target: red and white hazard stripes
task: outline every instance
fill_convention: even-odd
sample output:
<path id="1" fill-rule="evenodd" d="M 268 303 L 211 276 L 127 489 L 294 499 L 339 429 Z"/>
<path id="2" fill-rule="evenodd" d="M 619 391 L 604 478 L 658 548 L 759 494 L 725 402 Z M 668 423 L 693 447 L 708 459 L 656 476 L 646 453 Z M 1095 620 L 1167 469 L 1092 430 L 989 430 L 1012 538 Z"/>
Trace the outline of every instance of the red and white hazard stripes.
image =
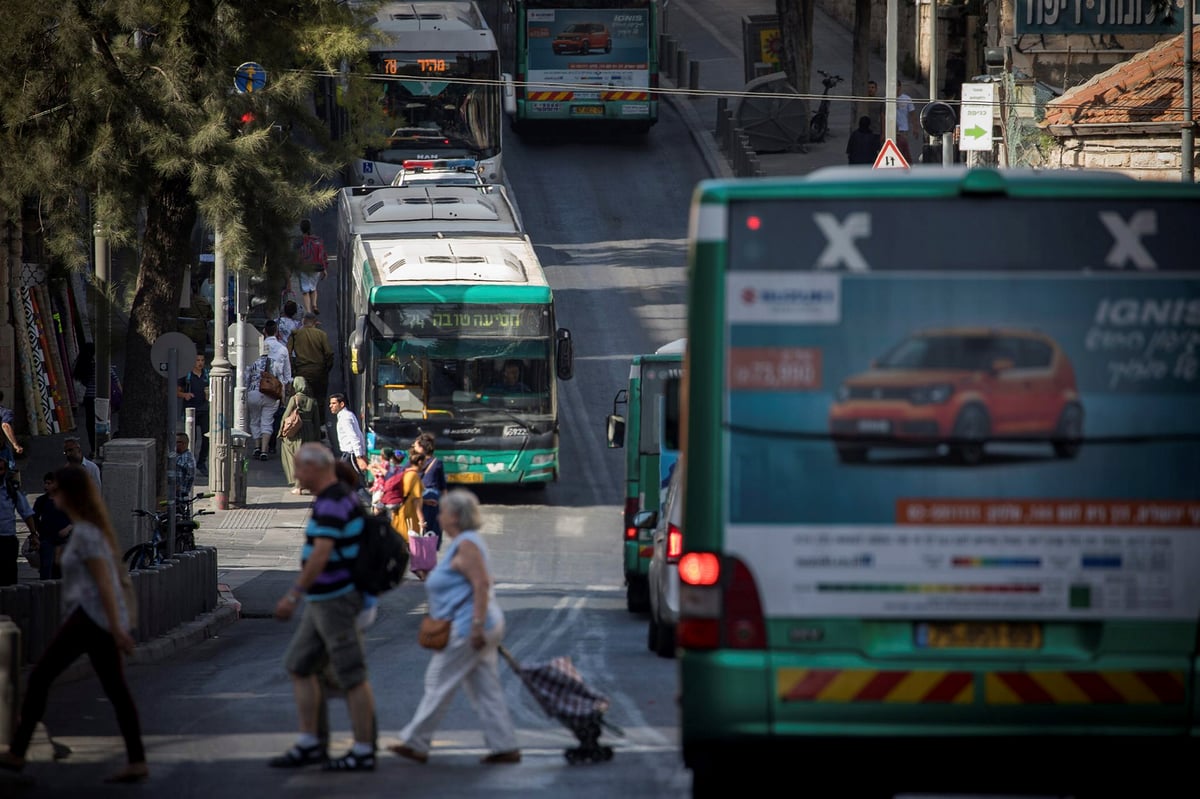
<path id="1" fill-rule="evenodd" d="M 1049 704 L 1102 704 L 1115 705 L 1183 704 L 1186 700 L 1185 675 L 1183 671 L 1009 671 L 976 673 L 967 671 L 933 670 L 819 669 L 784 668 L 776 671 L 777 694 L 782 702 L 933 704 L 972 704 L 979 700 L 988 705 Z"/>
<path id="2" fill-rule="evenodd" d="M 1184 675 L 1182 671 L 1029 671 L 1025 672 L 994 672 L 985 675 L 985 701 L 989 704 L 1181 704 L 1186 698 Z"/>
<path id="3" fill-rule="evenodd" d="M 526 99 L 532 101 L 565 101 L 573 99 L 574 95 L 574 91 L 527 91 L 526 95 Z"/>
<path id="4" fill-rule="evenodd" d="M 645 101 L 649 99 L 649 93 L 645 91 L 603 91 L 601 94 L 601 99 L 607 101 Z"/>
<path id="5" fill-rule="evenodd" d="M 777 674 L 778 694 L 783 702 L 812 702 L 845 703 L 875 702 L 890 703 L 971 703 L 975 697 L 972 673 L 964 671 L 846 669 L 780 669 Z"/>

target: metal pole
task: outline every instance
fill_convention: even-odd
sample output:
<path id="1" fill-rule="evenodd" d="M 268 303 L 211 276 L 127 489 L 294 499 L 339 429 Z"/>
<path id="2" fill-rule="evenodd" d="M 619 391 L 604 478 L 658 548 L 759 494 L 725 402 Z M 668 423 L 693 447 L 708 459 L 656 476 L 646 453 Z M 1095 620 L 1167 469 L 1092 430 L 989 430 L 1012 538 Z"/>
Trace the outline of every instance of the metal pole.
<path id="1" fill-rule="evenodd" d="M 228 359 L 227 346 L 227 273 L 219 227 L 215 235 L 214 254 L 214 354 L 210 375 L 210 417 L 209 424 L 210 486 L 214 493 L 217 510 L 227 510 L 230 481 L 230 448 L 229 423 L 231 410 L 230 381 L 231 365 Z"/>
<path id="2" fill-rule="evenodd" d="M 689 65 L 689 76 L 688 87 L 692 90 L 698 90 L 700 86 L 700 61 L 692 60 Z"/>
<path id="3" fill-rule="evenodd" d="M 954 162 L 953 149 L 953 132 L 947 132 L 942 135 L 942 166 L 947 167 L 952 166 Z"/>
<path id="4" fill-rule="evenodd" d="M 1191 184 L 1194 180 L 1194 155 L 1195 145 L 1194 132 L 1193 79 L 1194 63 L 1193 42 L 1195 30 L 1195 7 L 1194 0 L 1188 0 L 1187 5 L 1183 38 L 1183 119 L 1181 165 L 1181 182 Z"/>
<path id="5" fill-rule="evenodd" d="M 938 9 L 937 0 L 930 0 L 929 4 L 930 10 L 929 28 L 931 41 L 929 51 L 930 62 L 929 73 L 929 96 L 930 102 L 938 101 L 939 93 L 939 70 L 938 60 L 939 56 L 938 43 Z"/>
<path id="6" fill-rule="evenodd" d="M 235 367 L 234 428 L 240 431 L 247 431 L 245 370 L 247 366 L 244 362 L 245 352 L 244 319 L 242 274 L 239 270 L 236 274 L 236 303 L 235 352 Z"/>
<path id="7" fill-rule="evenodd" d="M 886 11 L 887 28 L 886 33 L 886 78 L 887 88 L 885 94 L 887 98 L 885 121 L 885 138 L 895 141 L 897 134 L 897 116 L 896 97 L 898 74 L 898 0 L 887 0 Z"/>
<path id="8" fill-rule="evenodd" d="M 100 453 L 109 436 L 111 429 L 111 355 L 110 334 L 111 318 L 108 294 L 110 286 L 110 248 L 103 226 L 97 221 L 94 226 L 95 252 L 95 285 L 94 289 L 95 303 L 95 376 L 97 405 L 105 409 L 101 415 L 104 421 L 98 422 L 94 417 L 86 423 L 94 425 L 96 450 L 92 457 L 100 460 Z"/>
<path id="9" fill-rule="evenodd" d="M 168 349 L 167 368 L 168 389 L 167 394 L 167 483 L 166 511 L 167 515 L 167 531 L 164 549 L 167 558 L 174 556 L 174 542 L 176 531 L 176 496 L 178 484 L 177 457 L 175 442 L 177 427 L 178 400 L 175 389 L 178 369 L 178 349 L 173 347 Z"/>
<path id="10" fill-rule="evenodd" d="M 184 411 L 184 432 L 188 435 L 189 447 L 198 447 L 198 436 L 205 434 L 196 430 L 195 408 L 186 408 Z M 206 463 L 205 468 L 209 468 Z"/>
<path id="11" fill-rule="evenodd" d="M 688 75 L 688 52 L 686 48 L 678 48 L 676 52 L 676 67 L 675 71 L 676 81 L 677 88 L 684 88 Z"/>

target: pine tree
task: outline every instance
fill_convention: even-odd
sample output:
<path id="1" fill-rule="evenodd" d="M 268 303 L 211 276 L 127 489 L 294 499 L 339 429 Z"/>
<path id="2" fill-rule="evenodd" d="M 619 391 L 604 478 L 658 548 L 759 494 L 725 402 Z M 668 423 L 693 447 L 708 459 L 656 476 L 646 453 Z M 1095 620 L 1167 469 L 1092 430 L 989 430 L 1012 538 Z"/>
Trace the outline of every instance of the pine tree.
<path id="1" fill-rule="evenodd" d="M 802 95 L 811 95 L 812 52 L 815 0 L 776 0 L 776 9 L 780 25 L 781 47 L 781 68 L 786 73 L 789 83 Z M 803 119 L 809 118 L 807 99 L 802 101 Z M 808 135 L 807 126 L 801 131 L 801 140 L 806 142 Z"/>
<path id="2" fill-rule="evenodd" d="M 0 38 L 0 203 L 5 213 L 16 216 L 24 198 L 36 197 L 48 252 L 74 269 L 88 266 L 93 221 L 104 227 L 113 243 L 137 253 L 137 277 L 126 344 L 122 435 L 157 438 L 165 454 L 165 382 L 152 370 L 149 351 L 157 336 L 177 328 L 180 291 L 197 218 L 221 230 L 228 264 L 268 275 L 269 283 L 279 288 L 295 260 L 293 231 L 299 218 L 330 203 L 335 193 L 329 182 L 359 142 L 333 142 L 314 110 L 311 93 L 318 73 L 363 62 L 369 6 L 328 0 L 239 2 L 216 0 L 83 0 L 52 4 L 30 0 L 8 0 Z M 237 66 L 250 61 L 264 65 L 269 77 L 263 89 L 242 95 L 233 90 Z"/>

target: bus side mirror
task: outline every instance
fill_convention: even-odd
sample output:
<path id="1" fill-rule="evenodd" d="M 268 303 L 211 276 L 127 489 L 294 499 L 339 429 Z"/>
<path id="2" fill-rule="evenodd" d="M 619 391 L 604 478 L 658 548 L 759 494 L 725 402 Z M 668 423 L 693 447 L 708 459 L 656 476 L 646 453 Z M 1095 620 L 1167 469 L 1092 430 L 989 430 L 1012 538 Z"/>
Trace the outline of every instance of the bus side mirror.
<path id="1" fill-rule="evenodd" d="M 510 116 L 515 116 L 517 112 L 517 107 L 515 93 L 515 84 L 511 73 L 502 73 L 503 95 L 503 100 L 504 112 Z"/>
<path id="2" fill-rule="evenodd" d="M 624 446 L 625 432 L 625 421 L 624 417 L 613 414 L 606 417 L 607 437 L 608 448 L 620 448 Z"/>
<path id="3" fill-rule="evenodd" d="M 356 376 L 362 374 L 365 369 L 365 352 L 367 317 L 364 315 L 358 317 L 354 330 L 350 337 L 349 345 L 350 365 L 350 373 Z"/>
<path id="4" fill-rule="evenodd" d="M 573 341 L 569 330 L 561 328 L 557 330 L 556 363 L 556 369 L 557 377 L 561 380 L 570 380 L 573 376 Z"/>
<path id="5" fill-rule="evenodd" d="M 658 512 L 651 510 L 644 510 L 637 513 L 634 518 L 633 522 L 633 526 L 638 529 L 653 529 L 657 526 L 658 518 Z"/>

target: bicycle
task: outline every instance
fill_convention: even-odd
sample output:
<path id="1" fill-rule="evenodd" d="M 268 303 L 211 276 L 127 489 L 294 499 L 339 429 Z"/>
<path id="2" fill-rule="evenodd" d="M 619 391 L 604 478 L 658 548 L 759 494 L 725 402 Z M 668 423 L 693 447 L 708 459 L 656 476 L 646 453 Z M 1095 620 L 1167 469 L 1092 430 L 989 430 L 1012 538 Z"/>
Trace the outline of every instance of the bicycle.
<path id="1" fill-rule="evenodd" d="M 125 552 L 122 559 L 127 562 L 130 571 L 152 567 L 161 564 L 166 558 L 165 544 L 168 518 L 166 510 L 152 511 L 141 509 L 134 509 L 132 515 L 152 519 L 152 535 L 150 540 L 135 545 Z M 192 508 L 195 500 L 213 496 L 213 494 L 199 493 L 177 506 L 176 517 L 175 552 L 189 551 L 195 549 L 195 531 L 200 526 L 194 517 L 214 513 L 210 510 L 204 509 L 192 512 Z"/>
<path id="2" fill-rule="evenodd" d="M 818 69 L 818 73 L 823 77 L 822 84 L 824 88 L 822 99 L 810 122 L 809 142 L 820 142 L 824 141 L 828 133 L 830 106 L 829 94 L 831 89 L 844 80 L 840 75 L 834 75 Z"/>

